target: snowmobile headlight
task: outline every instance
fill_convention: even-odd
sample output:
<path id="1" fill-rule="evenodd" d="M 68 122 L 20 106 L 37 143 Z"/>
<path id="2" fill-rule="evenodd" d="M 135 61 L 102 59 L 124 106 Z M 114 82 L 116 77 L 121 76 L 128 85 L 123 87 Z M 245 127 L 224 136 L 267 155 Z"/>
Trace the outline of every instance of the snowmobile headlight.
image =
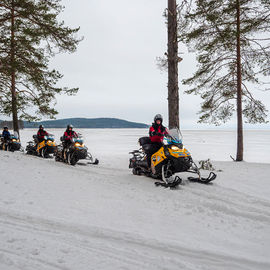
<path id="1" fill-rule="evenodd" d="M 176 146 L 172 146 L 171 148 L 173 151 L 177 151 L 181 149 L 180 148 Z"/>

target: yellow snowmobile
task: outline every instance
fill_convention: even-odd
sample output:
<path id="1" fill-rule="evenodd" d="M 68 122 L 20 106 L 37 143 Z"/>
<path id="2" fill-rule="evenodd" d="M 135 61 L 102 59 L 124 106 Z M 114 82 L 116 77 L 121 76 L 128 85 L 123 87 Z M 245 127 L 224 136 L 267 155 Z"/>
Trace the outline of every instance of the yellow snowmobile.
<path id="1" fill-rule="evenodd" d="M 181 132 L 177 129 L 173 129 L 168 131 L 168 135 L 164 138 L 164 142 L 162 147 L 155 153 L 151 157 L 151 168 L 148 168 L 146 156 L 151 146 L 151 141 L 149 137 L 143 137 L 139 139 L 140 149 L 129 153 L 133 155 L 130 160 L 129 168 L 133 168 L 132 169 L 133 174 L 138 175 L 144 174 L 145 175 L 160 180 L 160 181 L 154 183 L 158 186 L 160 185 L 166 187 L 175 187 L 180 184 L 181 184 L 182 180 L 179 176 L 174 176 L 175 173 L 186 172 L 194 173 L 198 175 L 198 177 L 188 177 L 188 180 L 192 181 L 206 184 L 212 181 L 216 178 L 216 174 L 211 171 L 207 178 L 202 177 L 199 170 L 197 166 L 192 159 L 190 152 L 183 146 Z"/>
<path id="2" fill-rule="evenodd" d="M 68 148 L 64 154 L 64 138 L 62 137 L 59 139 L 62 141 L 62 145 L 58 145 L 57 149 L 55 153 L 55 161 L 61 161 L 69 164 L 74 166 L 80 160 L 86 160 L 88 165 L 89 164 L 97 165 L 100 161 L 96 158 L 94 159 L 92 155 L 88 152 L 88 148 L 85 146 L 83 138 L 81 134 L 78 134 L 78 137 L 72 139 L 71 144 Z"/>
<path id="3" fill-rule="evenodd" d="M 44 158 L 48 158 L 50 154 L 52 154 L 56 152 L 57 146 L 55 142 L 54 135 L 52 134 L 47 135 L 49 136 L 45 136 L 44 140 L 42 142 L 38 142 L 37 135 L 33 135 L 33 137 L 34 141 L 30 141 L 26 147 L 26 152 L 27 154 L 36 155 L 40 156 Z"/>

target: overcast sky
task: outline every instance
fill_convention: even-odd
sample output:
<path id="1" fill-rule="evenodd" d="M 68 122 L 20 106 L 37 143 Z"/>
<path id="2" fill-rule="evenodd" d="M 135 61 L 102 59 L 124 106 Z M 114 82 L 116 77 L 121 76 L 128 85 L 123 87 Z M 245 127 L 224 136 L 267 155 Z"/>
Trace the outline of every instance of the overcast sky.
<path id="1" fill-rule="evenodd" d="M 151 123 L 154 115 L 160 113 L 164 116 L 165 124 L 167 124 L 167 74 L 158 69 L 156 63 L 156 57 L 163 55 L 167 48 L 167 35 L 165 21 L 162 15 L 167 4 L 167 0 L 63 0 L 62 2 L 66 7 L 62 17 L 67 25 L 74 27 L 81 26 L 79 35 L 84 36 L 84 40 L 80 43 L 77 52 L 73 54 L 61 54 L 51 61 L 51 65 L 60 71 L 65 76 L 61 81 L 61 85 L 71 87 L 79 87 L 80 89 L 76 97 L 60 96 L 57 100 L 56 108 L 59 112 L 57 118 L 78 117 L 114 117 L 138 122 Z M 197 124 L 200 98 L 182 94 L 185 89 L 180 82 L 179 86 L 180 94 L 180 120 L 182 128 L 199 128 L 215 126 Z M 182 61 L 179 65 L 179 81 L 193 74 L 196 68 L 195 56 L 187 52 L 185 48 L 180 46 L 180 51 L 184 52 Z M 257 96 L 262 98 L 269 111 L 270 109 L 270 92 L 263 93 L 258 91 Z M 256 125 L 255 128 L 265 128 L 269 125 Z M 235 127 L 234 120 L 227 127 Z"/>

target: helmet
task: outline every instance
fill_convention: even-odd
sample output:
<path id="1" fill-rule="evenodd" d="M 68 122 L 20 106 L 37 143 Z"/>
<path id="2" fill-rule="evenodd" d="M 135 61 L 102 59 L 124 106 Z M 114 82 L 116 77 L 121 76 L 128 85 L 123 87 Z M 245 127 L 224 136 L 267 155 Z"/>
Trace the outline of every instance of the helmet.
<path id="1" fill-rule="evenodd" d="M 73 129 L 73 125 L 69 124 L 67 126 L 67 130 L 71 129 L 69 128 Z"/>
<path id="2" fill-rule="evenodd" d="M 9 128 L 6 126 L 3 127 L 4 131 L 5 130 Z"/>
<path id="3" fill-rule="evenodd" d="M 39 129 L 43 129 L 42 128 L 44 129 L 44 126 L 42 124 L 41 126 L 40 124 Z"/>
<path id="4" fill-rule="evenodd" d="M 154 122 L 157 122 L 155 121 L 160 120 L 162 124 L 163 118 L 161 114 L 157 114 L 154 118 Z"/>

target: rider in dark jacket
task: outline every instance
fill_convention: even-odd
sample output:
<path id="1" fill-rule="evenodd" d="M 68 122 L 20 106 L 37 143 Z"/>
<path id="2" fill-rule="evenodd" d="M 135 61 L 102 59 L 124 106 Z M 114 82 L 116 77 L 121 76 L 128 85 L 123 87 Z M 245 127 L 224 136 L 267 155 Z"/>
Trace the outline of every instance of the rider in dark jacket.
<path id="1" fill-rule="evenodd" d="M 5 149 L 5 145 L 10 139 L 11 135 L 9 131 L 8 132 L 8 127 L 4 127 L 3 129 L 2 136 L 2 143 L 1 145 L 2 149 Z"/>
<path id="2" fill-rule="evenodd" d="M 147 155 L 147 162 L 149 169 L 151 166 L 151 156 L 161 148 L 163 144 L 163 139 L 168 133 L 167 129 L 162 125 L 163 119 L 161 115 L 159 114 L 157 114 L 154 118 L 154 122 L 150 128 L 149 129 L 149 135 L 151 142 L 151 147 L 148 152 Z"/>
<path id="3" fill-rule="evenodd" d="M 1 148 L 4 150 L 8 141 L 10 140 L 10 134 L 8 130 L 8 127 L 4 127 L 2 134 L 2 139 L 3 137 L 2 141 Z"/>
<path id="4" fill-rule="evenodd" d="M 10 135 L 11 137 L 9 130 L 8 132 L 8 127 L 4 127 L 3 129 L 2 136 L 4 140 L 4 142 L 6 142 L 10 139 Z"/>

